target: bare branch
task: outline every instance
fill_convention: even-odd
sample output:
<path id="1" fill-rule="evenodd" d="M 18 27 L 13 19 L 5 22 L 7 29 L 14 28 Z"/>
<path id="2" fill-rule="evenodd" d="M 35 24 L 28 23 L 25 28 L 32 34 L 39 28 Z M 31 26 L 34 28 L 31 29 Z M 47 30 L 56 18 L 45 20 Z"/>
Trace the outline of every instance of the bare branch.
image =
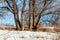
<path id="1" fill-rule="evenodd" d="M 13 10 L 8 0 L 6 0 L 7 3 L 10 11 L 13 13 Z"/>
<path id="2" fill-rule="evenodd" d="M 36 26 L 38 26 L 40 20 L 42 16 L 41 16 L 43 12 L 47 9 L 47 6 L 54 0 L 50 0 L 49 4 L 47 1 L 48 0 L 45 0 L 44 3 L 43 9 L 42 10 L 39 15 L 38 19 L 36 23 Z M 46 4 L 46 2 L 47 2 L 47 3 Z"/>
<path id="3" fill-rule="evenodd" d="M 12 9 L 11 11 L 9 7 L 0 7 L 1 8 L 5 8 L 11 12 L 13 13 Z"/>
<path id="4" fill-rule="evenodd" d="M 50 12 L 46 14 L 42 14 L 41 16 L 43 16 L 51 14 L 60 14 L 60 12 L 56 11 L 54 12 Z"/>

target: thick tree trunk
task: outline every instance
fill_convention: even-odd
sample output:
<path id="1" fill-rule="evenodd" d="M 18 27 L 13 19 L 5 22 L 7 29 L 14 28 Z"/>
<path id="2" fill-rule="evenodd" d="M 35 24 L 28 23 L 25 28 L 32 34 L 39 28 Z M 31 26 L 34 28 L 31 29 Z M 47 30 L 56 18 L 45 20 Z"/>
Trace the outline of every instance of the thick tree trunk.
<path id="1" fill-rule="evenodd" d="M 35 27 L 36 23 L 36 16 L 35 18 L 36 13 L 35 6 L 36 0 L 33 0 L 33 29 L 36 29 L 36 25 Z"/>
<path id="2" fill-rule="evenodd" d="M 32 1 L 33 0 L 29 0 L 29 15 L 30 13 L 29 18 L 29 28 L 31 32 L 32 28 L 32 24 L 33 18 L 32 20 L 33 14 L 32 16 L 33 12 Z"/>
<path id="3" fill-rule="evenodd" d="M 24 31 L 24 12 L 22 10 L 22 21 L 21 19 L 22 25 L 22 31 Z"/>
<path id="4" fill-rule="evenodd" d="M 24 11 L 26 3 L 24 2 L 27 0 L 24 0 L 22 10 L 22 31 L 24 31 L 24 19 L 25 21 L 24 16 Z"/>
<path id="5" fill-rule="evenodd" d="M 20 30 L 19 20 L 18 9 L 18 8 L 16 4 L 15 0 L 12 0 L 13 8 L 14 12 L 14 16 L 16 27 L 17 30 Z"/>
<path id="6" fill-rule="evenodd" d="M 14 17 L 16 26 L 16 30 L 20 30 L 20 23 L 19 25 L 20 22 L 19 21 L 18 14 L 14 14 Z"/>

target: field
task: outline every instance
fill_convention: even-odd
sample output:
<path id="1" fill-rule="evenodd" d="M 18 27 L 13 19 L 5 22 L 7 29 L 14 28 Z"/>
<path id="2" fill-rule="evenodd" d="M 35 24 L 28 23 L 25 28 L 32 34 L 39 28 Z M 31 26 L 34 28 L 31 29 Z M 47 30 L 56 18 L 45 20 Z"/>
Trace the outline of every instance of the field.
<path id="1" fill-rule="evenodd" d="M 37 31 L 32 29 L 32 31 L 29 31 L 28 26 L 27 28 L 26 26 L 24 31 L 19 30 L 21 31 L 16 31 L 16 28 L 8 27 L 0 27 L 0 40 L 60 40 L 60 28 L 58 27 L 39 27 Z"/>
<path id="2" fill-rule="evenodd" d="M 0 40 L 58 40 L 58 39 L 60 35 L 59 33 L 55 33 L 47 32 L 36 32 L 24 31 L 12 31 L 4 30 L 0 30 Z"/>

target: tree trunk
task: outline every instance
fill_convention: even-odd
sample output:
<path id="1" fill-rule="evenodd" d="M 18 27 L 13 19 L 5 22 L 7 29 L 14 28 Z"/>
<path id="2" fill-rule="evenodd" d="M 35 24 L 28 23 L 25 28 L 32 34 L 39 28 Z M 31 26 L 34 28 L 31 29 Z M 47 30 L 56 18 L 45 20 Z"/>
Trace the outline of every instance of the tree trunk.
<path id="1" fill-rule="evenodd" d="M 35 6 L 36 0 L 33 0 L 33 29 L 36 29 L 36 25 L 35 27 L 36 23 L 36 19 L 35 15 L 36 13 Z"/>
<path id="2" fill-rule="evenodd" d="M 22 25 L 22 31 L 24 31 L 24 12 L 22 10 L 22 21 L 21 19 Z"/>
<path id="3" fill-rule="evenodd" d="M 14 17 L 16 26 L 16 30 L 20 30 L 20 24 L 18 23 L 21 23 L 17 21 L 19 21 L 18 14 L 14 14 Z"/>
<path id="4" fill-rule="evenodd" d="M 19 20 L 18 9 L 18 8 L 16 4 L 15 0 L 12 0 L 13 8 L 14 12 L 14 16 L 16 27 L 17 30 L 20 30 Z"/>
<path id="5" fill-rule="evenodd" d="M 44 5 L 41 12 L 39 14 L 38 19 L 35 26 L 37 27 L 38 30 L 39 21 L 41 20 L 42 14 L 46 9 L 47 5 L 47 0 L 45 0 L 44 3 Z"/>
<path id="6" fill-rule="evenodd" d="M 24 19 L 25 21 L 24 16 L 24 9 L 26 4 L 25 1 L 27 0 L 24 0 L 22 10 L 22 31 L 24 31 Z"/>
<path id="7" fill-rule="evenodd" d="M 32 1 L 33 0 L 29 0 L 29 28 L 31 32 L 32 28 L 32 24 L 33 18 L 32 20 L 33 14 L 32 16 L 33 12 Z"/>

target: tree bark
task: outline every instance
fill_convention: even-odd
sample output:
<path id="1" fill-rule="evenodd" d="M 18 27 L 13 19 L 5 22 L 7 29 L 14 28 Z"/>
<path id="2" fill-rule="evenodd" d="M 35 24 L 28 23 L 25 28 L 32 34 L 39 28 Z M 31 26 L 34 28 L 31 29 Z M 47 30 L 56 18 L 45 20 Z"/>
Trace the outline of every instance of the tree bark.
<path id="1" fill-rule="evenodd" d="M 24 11 L 26 3 L 25 1 L 27 0 L 24 0 L 22 10 L 22 31 L 24 31 L 24 19 L 25 21 L 24 16 Z"/>
<path id="2" fill-rule="evenodd" d="M 35 6 L 36 0 L 33 0 L 33 29 L 36 29 L 36 25 L 35 27 L 36 23 L 36 16 L 35 18 L 36 13 Z"/>
<path id="3" fill-rule="evenodd" d="M 12 0 L 13 7 L 14 15 L 14 16 L 16 27 L 17 30 L 20 30 L 19 18 L 18 12 L 18 8 L 16 4 L 15 0 Z"/>
<path id="4" fill-rule="evenodd" d="M 31 32 L 32 28 L 32 24 L 33 18 L 32 20 L 33 14 L 32 16 L 33 12 L 32 1 L 33 0 L 29 0 L 29 28 Z"/>

